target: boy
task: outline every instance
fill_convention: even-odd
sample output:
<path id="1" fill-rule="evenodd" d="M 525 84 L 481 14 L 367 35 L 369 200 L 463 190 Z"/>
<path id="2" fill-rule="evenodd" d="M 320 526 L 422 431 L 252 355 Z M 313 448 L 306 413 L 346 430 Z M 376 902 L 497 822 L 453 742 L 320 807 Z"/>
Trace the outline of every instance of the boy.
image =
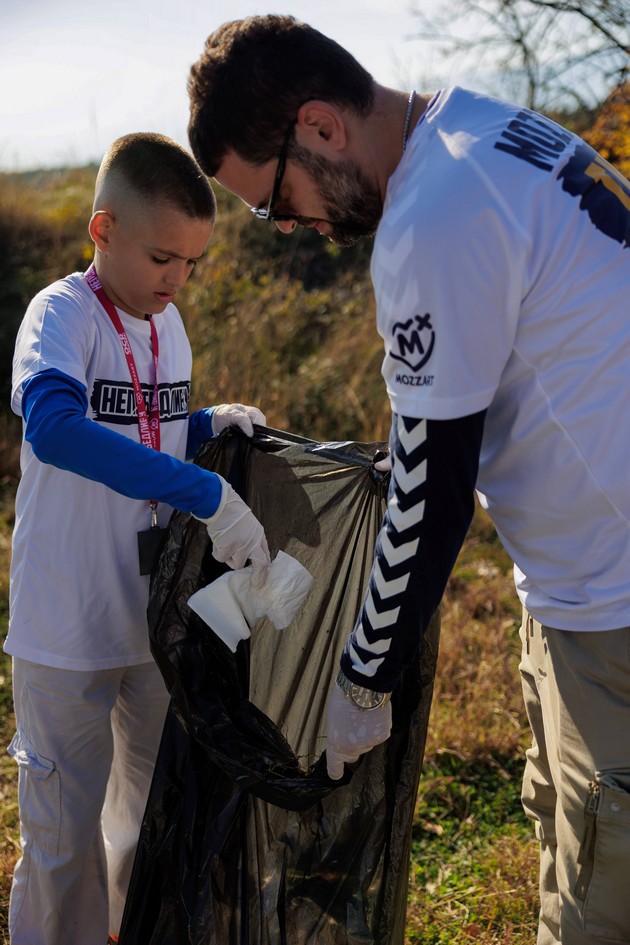
<path id="1" fill-rule="evenodd" d="M 235 403 L 187 414 L 191 369 L 191 348 L 173 299 L 206 249 L 213 228 L 216 206 L 211 188 L 190 154 L 161 134 L 131 134 L 118 139 L 108 151 L 98 173 L 89 232 L 95 246 L 95 261 L 86 274 L 75 273 L 40 292 L 30 304 L 16 340 L 11 408 L 23 418 L 22 477 L 17 495 L 11 574 L 10 625 L 5 650 L 12 655 L 17 732 L 8 751 L 18 761 L 22 855 L 14 874 L 9 920 L 12 945 L 102 945 L 117 937 L 135 848 L 169 696 L 150 654 L 146 618 L 149 575 L 158 540 L 174 506 L 205 521 L 218 559 L 238 569 L 250 558 L 256 580 L 263 581 L 270 558 L 262 526 L 223 478 L 187 462 L 201 442 L 231 423 L 252 435 L 252 422 L 266 422 L 260 410 Z"/>

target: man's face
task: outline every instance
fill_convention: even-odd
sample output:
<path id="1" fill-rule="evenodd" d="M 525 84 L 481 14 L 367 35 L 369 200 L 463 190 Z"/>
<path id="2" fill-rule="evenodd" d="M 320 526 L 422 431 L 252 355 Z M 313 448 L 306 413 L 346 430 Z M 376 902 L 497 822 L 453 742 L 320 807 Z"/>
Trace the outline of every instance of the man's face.
<path id="1" fill-rule="evenodd" d="M 326 235 L 335 243 L 342 246 L 352 246 L 361 239 L 375 233 L 382 214 L 383 204 L 380 194 L 358 165 L 349 160 L 333 163 L 323 156 L 315 154 L 296 144 L 290 157 L 306 171 L 317 190 L 324 207 L 325 217 L 331 225 Z M 283 206 L 279 200 L 279 210 Z"/>
<path id="2" fill-rule="evenodd" d="M 283 176 L 274 211 L 286 218 L 275 223 L 285 233 L 293 232 L 296 224 L 314 229 L 339 245 L 348 246 L 375 232 L 382 213 L 382 198 L 377 188 L 356 163 L 348 159 L 333 161 L 294 142 Z M 253 209 L 263 209 L 268 206 L 278 166 L 277 160 L 272 160 L 261 166 L 252 165 L 231 151 L 224 158 L 215 179 Z"/>

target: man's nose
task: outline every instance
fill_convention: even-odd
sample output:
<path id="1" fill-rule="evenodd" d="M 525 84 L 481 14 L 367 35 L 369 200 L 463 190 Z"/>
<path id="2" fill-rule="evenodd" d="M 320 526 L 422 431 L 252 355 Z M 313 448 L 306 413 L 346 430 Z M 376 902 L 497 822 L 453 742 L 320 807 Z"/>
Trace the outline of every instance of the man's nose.
<path id="1" fill-rule="evenodd" d="M 295 220 L 287 220 L 283 221 L 274 221 L 275 224 L 279 231 L 285 234 L 289 234 L 293 232 L 296 228 L 297 224 Z"/>

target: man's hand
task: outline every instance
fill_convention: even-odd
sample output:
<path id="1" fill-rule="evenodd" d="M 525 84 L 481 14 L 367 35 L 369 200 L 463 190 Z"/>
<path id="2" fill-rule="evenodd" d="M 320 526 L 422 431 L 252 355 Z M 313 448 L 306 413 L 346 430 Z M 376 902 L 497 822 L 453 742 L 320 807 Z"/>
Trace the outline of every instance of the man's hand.
<path id="1" fill-rule="evenodd" d="M 214 408 L 211 422 L 214 435 L 218 434 L 224 429 L 230 426 L 236 426 L 250 438 L 253 434 L 253 424 L 266 425 L 265 415 L 256 407 L 237 404 L 222 404 Z"/>
<path id="2" fill-rule="evenodd" d="M 227 563 L 231 567 L 237 569 L 244 567 L 249 559 L 253 569 L 252 584 L 259 587 L 264 583 L 271 560 L 263 526 L 227 481 L 220 477 L 222 494 L 219 506 L 213 516 L 202 520 L 206 526 L 213 545 L 213 555 L 216 560 Z"/>
<path id="3" fill-rule="evenodd" d="M 391 701 L 376 709 L 360 709 L 336 684 L 329 698 L 328 707 L 328 729 L 326 751 L 328 776 L 336 781 L 343 776 L 345 762 L 351 763 L 375 746 L 387 740 L 391 730 Z"/>

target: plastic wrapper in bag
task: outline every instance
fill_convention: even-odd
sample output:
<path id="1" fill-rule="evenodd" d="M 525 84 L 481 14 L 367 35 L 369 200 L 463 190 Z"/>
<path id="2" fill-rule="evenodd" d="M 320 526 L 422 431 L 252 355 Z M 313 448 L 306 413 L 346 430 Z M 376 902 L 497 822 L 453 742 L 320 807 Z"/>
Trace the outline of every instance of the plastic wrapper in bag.
<path id="1" fill-rule="evenodd" d="M 392 697 L 393 729 L 390 739 L 347 768 L 341 782 L 328 779 L 324 755 L 327 696 L 337 674 L 340 655 L 360 609 L 371 570 L 375 543 L 384 515 L 389 477 L 374 470 L 373 459 L 385 443 L 319 443 L 257 426 L 253 440 L 229 431 L 205 445 L 195 461 L 223 475 L 264 524 L 272 557 L 281 549 L 296 558 L 315 578 L 306 604 L 282 632 L 263 618 L 233 653 L 187 604 L 189 597 L 227 570 L 213 558 L 205 526 L 190 516 L 174 512 L 165 545 L 151 581 L 149 622 L 152 650 L 172 697 L 140 837 L 121 930 L 120 945 L 401 945 L 404 941 L 411 830 L 428 722 L 439 637 L 437 614 L 426 631 L 415 662 L 404 674 Z"/>

